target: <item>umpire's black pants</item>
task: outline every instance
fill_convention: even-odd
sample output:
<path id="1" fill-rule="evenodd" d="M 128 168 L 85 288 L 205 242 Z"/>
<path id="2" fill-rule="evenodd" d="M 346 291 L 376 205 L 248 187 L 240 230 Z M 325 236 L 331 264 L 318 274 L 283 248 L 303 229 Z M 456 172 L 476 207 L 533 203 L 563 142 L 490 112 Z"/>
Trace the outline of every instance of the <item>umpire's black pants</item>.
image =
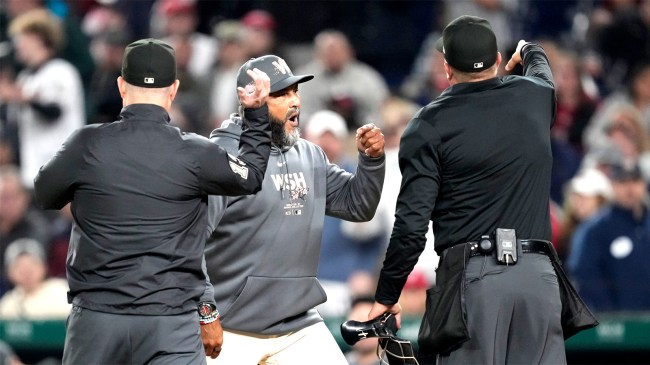
<path id="1" fill-rule="evenodd" d="M 103 313 L 74 306 L 68 319 L 63 358 L 63 365 L 118 364 L 207 364 L 201 338 L 197 312 L 166 316 L 150 316 Z"/>
<path id="2" fill-rule="evenodd" d="M 520 256 L 517 264 L 508 266 L 497 264 L 494 255 L 472 257 L 466 265 L 465 302 L 467 313 L 467 323 L 471 338 L 448 356 L 437 356 L 437 364 L 550 364 L 557 365 L 566 363 L 565 348 L 560 318 L 562 306 L 560 298 L 558 279 L 548 256 L 536 253 L 525 253 Z"/>

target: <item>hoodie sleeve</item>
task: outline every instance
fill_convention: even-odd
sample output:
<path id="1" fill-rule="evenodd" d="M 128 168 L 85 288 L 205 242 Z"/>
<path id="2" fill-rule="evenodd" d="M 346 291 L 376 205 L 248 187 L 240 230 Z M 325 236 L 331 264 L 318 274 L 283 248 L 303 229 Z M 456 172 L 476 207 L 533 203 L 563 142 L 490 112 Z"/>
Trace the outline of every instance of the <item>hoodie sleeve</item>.
<path id="1" fill-rule="evenodd" d="M 261 188 L 270 153 L 271 143 L 271 133 L 268 118 L 268 109 L 265 105 L 256 109 L 250 109 L 247 115 L 247 122 L 248 128 L 241 133 L 238 148 L 238 155 L 234 156 L 218 144 L 208 142 L 212 148 L 206 148 L 199 161 L 201 182 L 201 189 L 211 195 L 237 195 L 252 194 L 258 192 Z"/>
<path id="2" fill-rule="evenodd" d="M 327 168 L 326 209 L 326 214 L 342 219 L 355 222 L 363 222 L 371 220 L 374 216 L 380 200 L 383 185 L 385 170 L 385 156 L 374 158 L 369 157 L 359 152 L 359 159 L 355 174 L 351 174 L 334 164 L 328 164 Z"/>
<path id="3" fill-rule="evenodd" d="M 208 302 L 212 304 L 216 307 L 216 303 L 215 298 L 213 285 L 211 284 L 209 276 L 207 272 L 207 267 L 206 263 L 205 256 L 202 256 L 201 269 L 205 276 L 205 282 L 204 291 L 200 298 L 199 302 Z"/>

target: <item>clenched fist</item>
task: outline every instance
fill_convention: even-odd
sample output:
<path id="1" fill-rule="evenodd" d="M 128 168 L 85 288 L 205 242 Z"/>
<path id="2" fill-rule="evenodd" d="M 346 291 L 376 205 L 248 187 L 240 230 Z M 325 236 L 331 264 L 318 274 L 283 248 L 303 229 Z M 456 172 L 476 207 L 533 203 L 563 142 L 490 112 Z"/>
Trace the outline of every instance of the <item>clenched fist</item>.
<path id="1" fill-rule="evenodd" d="M 385 143 L 384 136 L 380 128 L 371 123 L 370 123 L 356 129 L 356 144 L 359 151 L 369 156 L 374 158 L 383 156 L 384 152 L 384 145 Z"/>

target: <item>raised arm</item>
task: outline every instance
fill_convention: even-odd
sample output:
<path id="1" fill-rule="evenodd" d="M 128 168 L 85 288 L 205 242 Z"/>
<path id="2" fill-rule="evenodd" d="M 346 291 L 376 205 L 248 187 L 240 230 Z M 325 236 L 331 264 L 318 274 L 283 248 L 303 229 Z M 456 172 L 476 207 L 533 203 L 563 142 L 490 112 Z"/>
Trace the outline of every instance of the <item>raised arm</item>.
<path id="1" fill-rule="evenodd" d="M 524 76 L 535 77 L 541 79 L 554 89 L 554 83 L 551 71 L 547 57 L 541 46 L 524 40 L 520 40 L 516 49 L 505 67 L 505 71 L 511 71 L 517 64 L 521 64 L 523 67 L 523 72 Z"/>
<path id="2" fill-rule="evenodd" d="M 356 142 L 359 153 L 359 158 L 356 172 L 353 176 L 334 164 L 329 164 L 327 174 L 327 214 L 342 219 L 355 222 L 363 222 L 371 220 L 375 213 L 380 200 L 385 171 L 384 138 L 383 134 L 379 128 L 372 124 L 367 124 L 357 129 Z"/>
<path id="3" fill-rule="evenodd" d="M 258 69 L 248 70 L 248 74 L 255 81 L 244 88 L 238 88 L 241 103 L 244 108 L 245 128 L 241 135 L 239 145 L 239 153 L 236 157 L 229 154 L 218 145 L 210 142 L 206 153 L 204 153 L 201 162 L 202 178 L 202 187 L 208 194 L 219 195 L 232 195 L 253 194 L 261 189 L 262 184 L 270 153 L 271 143 L 271 129 L 268 120 L 268 109 L 266 102 L 270 89 L 270 82 L 268 76 Z"/>

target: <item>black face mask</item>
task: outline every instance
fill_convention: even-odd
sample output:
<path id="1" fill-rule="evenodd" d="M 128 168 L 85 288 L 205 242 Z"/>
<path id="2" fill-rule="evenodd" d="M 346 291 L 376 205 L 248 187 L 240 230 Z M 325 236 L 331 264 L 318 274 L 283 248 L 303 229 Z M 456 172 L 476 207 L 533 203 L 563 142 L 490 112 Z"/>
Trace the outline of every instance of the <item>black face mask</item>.
<path id="1" fill-rule="evenodd" d="M 377 355 L 382 362 L 391 365 L 419 365 L 419 364 L 415 357 L 410 341 L 394 336 L 386 338 L 380 338 L 377 351 Z"/>
<path id="2" fill-rule="evenodd" d="M 418 365 L 410 341 L 397 337 L 395 333 L 397 332 L 397 323 L 394 315 L 390 313 L 386 313 L 376 318 L 365 322 L 348 320 L 341 325 L 341 333 L 345 342 L 352 346 L 360 340 L 368 338 L 379 338 L 377 354 L 382 363 L 393 365 Z"/>

